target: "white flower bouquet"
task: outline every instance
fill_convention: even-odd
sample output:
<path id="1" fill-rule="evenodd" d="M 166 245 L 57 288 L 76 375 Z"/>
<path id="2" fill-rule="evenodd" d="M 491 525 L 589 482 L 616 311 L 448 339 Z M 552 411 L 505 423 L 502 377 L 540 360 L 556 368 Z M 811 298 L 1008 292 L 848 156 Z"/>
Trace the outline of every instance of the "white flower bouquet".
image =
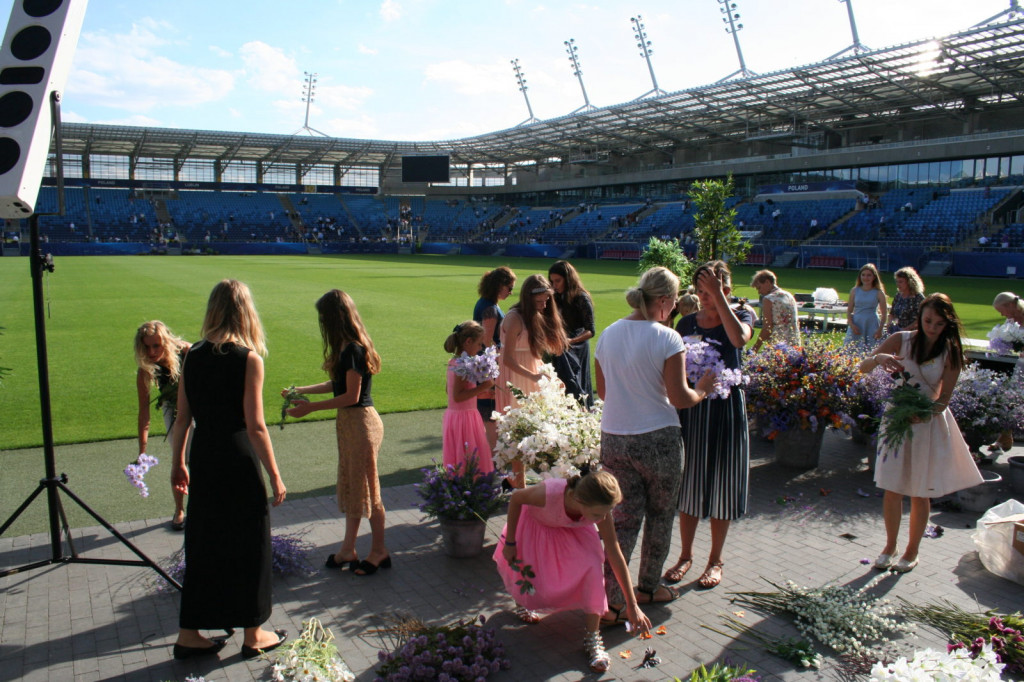
<path id="1" fill-rule="evenodd" d="M 1024 348 L 1024 328 L 1014 321 L 1008 320 L 996 326 L 987 333 L 990 351 L 1004 355 L 1010 355 L 1021 352 Z"/>
<path id="2" fill-rule="evenodd" d="M 309 681 L 322 682 L 351 682 L 355 680 L 355 676 L 342 659 L 333 641 L 334 637 L 330 630 L 323 627 L 317 618 L 312 618 L 304 624 L 303 632 L 297 639 L 286 644 L 276 656 L 271 669 L 271 679 L 275 682 Z"/>
<path id="3" fill-rule="evenodd" d="M 956 649 L 946 652 L 929 649 L 916 652 L 912 660 L 902 657 L 892 664 L 877 662 L 871 669 L 870 678 L 871 682 L 916 682 L 920 681 L 937 682 L 969 681 L 974 682 L 999 682 L 1004 665 L 1000 664 L 991 644 L 986 644 L 980 654 L 974 659 L 967 649 Z"/>
<path id="4" fill-rule="evenodd" d="M 552 366 L 546 363 L 541 370 L 543 375 L 537 391 L 528 395 L 509 384 L 519 403 L 518 407 L 507 407 L 504 412 L 495 412 L 498 435 L 493 457 L 496 469 L 506 468 L 512 461 L 520 461 L 528 468 L 539 474 L 565 478 L 577 474 L 583 464 L 595 465 L 600 457 L 600 445 L 601 401 L 595 401 L 594 407 L 589 410 L 571 395 L 567 395 Z"/>

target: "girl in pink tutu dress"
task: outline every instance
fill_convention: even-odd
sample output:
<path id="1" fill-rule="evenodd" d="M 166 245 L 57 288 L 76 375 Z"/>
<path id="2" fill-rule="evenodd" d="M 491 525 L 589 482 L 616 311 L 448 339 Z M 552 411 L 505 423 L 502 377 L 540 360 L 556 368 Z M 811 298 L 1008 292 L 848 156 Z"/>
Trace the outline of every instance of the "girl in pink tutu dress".
<path id="1" fill-rule="evenodd" d="M 638 607 L 627 565 L 617 539 L 611 513 L 622 497 L 617 481 L 609 472 L 599 471 L 567 479 L 548 479 L 539 484 L 514 491 L 509 504 L 507 522 L 493 556 L 506 588 L 517 603 L 515 612 L 526 623 L 537 623 L 541 617 L 537 612 L 583 609 L 585 616 L 584 647 L 592 672 L 605 672 L 611 664 L 599 631 L 602 616 L 608 609 L 604 579 L 604 563 L 607 559 L 624 594 L 629 621 L 636 634 L 647 633 L 652 624 Z M 516 567 L 530 567 L 532 590 L 525 594 L 517 583 L 525 577 Z"/>
<path id="2" fill-rule="evenodd" d="M 484 328 L 477 322 L 470 320 L 457 325 L 444 342 L 444 349 L 455 356 L 448 362 L 447 377 L 448 406 L 443 417 L 443 465 L 460 465 L 470 457 L 476 457 L 480 473 L 488 473 L 494 470 L 492 455 L 482 418 L 477 408 L 476 398 L 494 386 L 494 380 L 487 380 L 478 384 L 460 377 L 456 373 L 457 358 L 463 353 L 471 357 L 477 355 L 483 347 Z"/>

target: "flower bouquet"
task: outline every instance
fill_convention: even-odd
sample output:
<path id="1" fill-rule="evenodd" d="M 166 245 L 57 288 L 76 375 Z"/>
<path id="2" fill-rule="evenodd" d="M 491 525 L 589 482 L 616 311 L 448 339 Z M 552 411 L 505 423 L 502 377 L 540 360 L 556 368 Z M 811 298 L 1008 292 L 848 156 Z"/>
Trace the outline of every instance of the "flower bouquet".
<path id="1" fill-rule="evenodd" d="M 990 350 L 1001 355 L 1011 355 L 1024 351 L 1024 329 L 1019 324 L 1012 320 L 1008 320 L 996 326 L 987 333 Z"/>
<path id="2" fill-rule="evenodd" d="M 725 399 L 729 397 L 732 387 L 746 385 L 749 381 L 749 377 L 745 376 L 740 370 L 727 368 L 719 352 L 715 346 L 721 344 L 716 340 L 707 341 L 701 340 L 697 337 L 685 337 L 684 342 L 687 380 L 691 385 L 695 385 L 707 370 L 711 370 L 715 378 L 714 390 L 706 397 L 710 399 Z"/>
<path id="3" fill-rule="evenodd" d="M 871 682 L 916 682 L 920 680 L 928 680 L 932 682 L 997 682 L 1002 679 L 1001 674 L 1004 666 L 999 664 L 990 644 L 986 644 L 976 657 L 961 649 L 951 649 L 945 652 L 928 649 L 917 651 L 910 661 L 905 656 L 890 664 L 879 662 L 872 667 L 869 678 Z"/>
<path id="4" fill-rule="evenodd" d="M 490 674 L 512 668 L 503 645 L 497 638 L 495 629 L 484 627 L 485 618 L 481 616 L 468 622 L 459 621 L 445 626 L 430 626 L 417 619 L 405 617 L 398 620 L 394 626 L 376 633 L 390 635 L 394 642 L 389 651 L 378 651 L 380 665 L 374 682 L 389 682 L 426 680 L 473 681 L 486 679 Z"/>
<path id="5" fill-rule="evenodd" d="M 145 453 L 141 453 L 136 460 L 125 467 L 124 473 L 130 484 L 139 489 L 139 495 L 142 497 L 149 497 L 149 491 L 144 479 L 145 474 L 154 466 L 160 463 L 158 459 Z"/>
<path id="6" fill-rule="evenodd" d="M 286 644 L 275 657 L 275 661 L 271 669 L 271 679 L 275 682 L 314 680 L 320 682 L 354 682 L 355 676 L 342 659 L 335 644 L 333 633 L 322 625 L 316 617 L 303 623 L 303 631 L 297 639 Z"/>
<path id="7" fill-rule="evenodd" d="M 464 352 L 455 359 L 453 370 L 456 375 L 464 380 L 479 384 L 487 380 L 496 378 L 499 374 L 498 361 L 498 354 L 496 345 L 485 348 L 480 354 L 471 356 Z"/>
<path id="8" fill-rule="evenodd" d="M 543 377 L 536 392 L 526 395 L 510 384 L 512 391 L 518 402 L 518 407 L 507 407 L 503 413 L 496 413 L 498 436 L 493 455 L 496 469 L 505 469 L 513 461 L 520 461 L 528 468 L 537 473 L 566 478 L 579 473 L 579 467 L 584 464 L 595 465 L 600 458 L 600 443 L 601 401 L 596 401 L 593 408 L 587 409 L 571 395 L 566 394 L 551 365 L 546 363 L 542 368 Z"/>
<path id="9" fill-rule="evenodd" d="M 867 436 L 874 436 L 877 432 L 894 387 L 890 376 L 884 372 L 872 371 L 861 375 L 850 388 L 846 409 L 847 418 L 843 420 L 860 429 L 861 433 Z"/>
<path id="10" fill-rule="evenodd" d="M 894 457 L 898 455 L 906 438 L 912 438 L 912 424 L 932 418 L 934 402 L 927 396 L 920 392 L 920 384 L 909 384 L 911 375 L 905 371 L 894 374 L 896 383 L 881 422 L 880 443 L 884 452 L 883 461 L 892 453 Z"/>
<path id="11" fill-rule="evenodd" d="M 1024 412 L 1020 405 L 1021 390 L 1013 380 L 996 371 L 980 368 L 974 364 L 969 364 L 962 370 L 948 406 L 972 452 L 992 440 L 1002 431 L 1020 428 Z"/>
<path id="12" fill-rule="evenodd" d="M 751 378 L 746 390 L 748 415 L 755 418 L 765 436 L 772 440 L 780 433 L 796 429 L 816 432 L 829 426 L 841 428 L 850 408 L 848 397 L 859 376 L 857 357 L 826 339 L 814 339 L 806 342 L 803 347 L 792 347 L 782 343 L 747 357 L 746 374 Z"/>
<path id="13" fill-rule="evenodd" d="M 989 652 L 994 653 L 994 660 L 1005 665 L 1005 673 L 1018 676 L 1024 673 L 1024 616 L 1019 611 L 1011 614 L 997 614 L 994 610 L 983 613 L 968 612 L 944 599 L 942 602 L 919 606 L 905 602 L 902 610 L 905 617 L 930 627 L 948 637 L 951 643 L 947 646 L 950 651 L 957 650 L 973 659 L 985 658 Z"/>
<path id="14" fill-rule="evenodd" d="M 279 428 L 283 430 L 287 417 L 287 410 L 294 405 L 295 405 L 298 400 L 308 401 L 308 397 L 305 395 L 297 391 L 295 385 L 291 385 L 286 391 L 281 409 L 281 418 L 279 424 Z"/>
<path id="15" fill-rule="evenodd" d="M 501 475 L 496 471 L 481 475 L 475 457 L 470 457 L 464 465 L 445 465 L 435 462 L 433 466 L 420 469 L 424 476 L 423 482 L 414 485 L 423 501 L 419 506 L 420 511 L 429 516 L 444 520 L 469 520 L 478 519 L 485 522 L 502 504 Z"/>

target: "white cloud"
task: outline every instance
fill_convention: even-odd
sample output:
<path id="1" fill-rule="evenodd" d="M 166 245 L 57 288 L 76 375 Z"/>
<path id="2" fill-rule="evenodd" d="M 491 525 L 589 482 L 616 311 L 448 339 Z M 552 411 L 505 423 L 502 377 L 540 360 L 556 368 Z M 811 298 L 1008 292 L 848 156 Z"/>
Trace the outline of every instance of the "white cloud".
<path id="1" fill-rule="evenodd" d="M 338 109 L 355 110 L 364 106 L 366 99 L 373 95 L 373 89 L 366 87 L 352 87 L 341 85 L 323 85 L 317 88 L 314 102 L 326 110 Z"/>
<path id="2" fill-rule="evenodd" d="M 464 60 L 451 60 L 443 62 L 428 64 L 423 71 L 427 81 L 434 81 L 451 85 L 456 92 L 466 95 L 481 95 L 505 91 L 514 85 L 514 77 L 507 62 L 487 64 L 471 63 Z"/>
<path id="3" fill-rule="evenodd" d="M 210 52 L 216 56 L 222 59 L 229 59 L 235 56 L 231 52 L 219 47 L 220 46 L 212 45 L 209 48 Z"/>
<path id="4" fill-rule="evenodd" d="M 380 8 L 380 16 L 385 21 L 396 21 L 402 17 L 402 6 L 395 0 L 384 0 Z"/>
<path id="5" fill-rule="evenodd" d="M 234 76 L 227 70 L 196 67 L 159 55 L 157 51 L 172 44 L 159 36 L 153 29 L 165 30 L 163 23 L 145 19 L 133 25 L 127 34 L 100 32 L 85 33 L 81 36 L 68 86 L 68 92 L 75 102 L 116 108 L 130 112 L 143 112 L 170 106 L 190 107 L 222 99 L 234 86 Z"/>
<path id="6" fill-rule="evenodd" d="M 260 90 L 282 92 L 294 91 L 296 98 L 300 97 L 302 77 L 301 72 L 293 58 L 286 55 L 283 49 L 271 46 L 261 41 L 252 41 L 242 45 L 239 52 L 244 64 L 248 82 L 254 87 Z"/>
<path id="7" fill-rule="evenodd" d="M 378 54 L 378 50 L 365 45 L 361 43 L 357 47 L 358 52 L 362 54 L 369 55 L 374 55 Z"/>
<path id="8" fill-rule="evenodd" d="M 379 128 L 375 120 L 369 116 L 364 114 L 353 118 L 333 118 L 327 121 L 322 129 L 333 136 L 340 137 L 365 138 L 375 138 L 379 136 Z"/>

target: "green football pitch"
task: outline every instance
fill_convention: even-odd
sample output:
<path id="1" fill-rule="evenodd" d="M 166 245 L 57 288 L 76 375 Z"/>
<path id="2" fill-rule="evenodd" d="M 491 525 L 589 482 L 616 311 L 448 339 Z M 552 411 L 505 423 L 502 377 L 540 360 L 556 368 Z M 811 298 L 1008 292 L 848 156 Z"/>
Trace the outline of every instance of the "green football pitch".
<path id="1" fill-rule="evenodd" d="M 281 387 L 322 381 L 320 337 L 313 302 L 329 288 L 341 288 L 352 294 L 384 362 L 374 382 L 374 399 L 389 428 L 380 468 L 391 485 L 417 479 L 416 469 L 440 454 L 440 412 L 445 404 L 445 353 L 441 345 L 453 326 L 471 316 L 481 273 L 500 264 L 510 265 L 520 278 L 546 270 L 552 260 L 445 256 L 133 257 L 57 257 L 55 273 L 45 275 L 44 287 L 54 435 L 58 444 L 82 444 L 60 449 L 59 470 L 67 470 L 79 486 L 89 483 L 100 494 L 137 500 L 119 472 L 137 454 L 132 440 L 136 430 L 135 365 L 131 345 L 136 327 L 145 320 L 161 319 L 186 340 L 196 340 L 210 289 L 221 278 L 237 278 L 249 284 L 269 337 L 264 402 L 280 456 L 293 460 L 290 494 L 324 494 L 333 489 L 333 429 L 325 422 L 277 430 Z M 27 258 L 0 258 L 0 365 L 12 369 L 0 386 L 0 451 L 3 470 L 0 518 L 31 490 L 43 471 L 37 448 L 42 443 L 30 277 Z M 971 337 L 982 337 L 1000 319 L 990 305 L 995 294 L 1013 285 L 1002 279 L 934 278 L 926 281 L 928 292 L 943 291 L 952 297 Z M 580 260 L 575 263 L 594 298 L 599 331 L 628 312 L 622 293 L 636 280 L 636 263 Z M 819 287 L 833 287 L 845 298 L 855 279 L 853 271 L 779 270 L 780 285 L 794 292 L 810 292 Z M 755 268 L 740 267 L 734 273 L 737 295 L 754 296 L 748 284 Z M 167 508 L 159 499 L 170 495 L 162 484 L 152 486 L 159 513 L 132 511 L 125 518 L 161 516 Z M 162 420 L 153 413 L 151 448 L 166 456 Z M 891 295 L 891 274 L 884 275 Z"/>

